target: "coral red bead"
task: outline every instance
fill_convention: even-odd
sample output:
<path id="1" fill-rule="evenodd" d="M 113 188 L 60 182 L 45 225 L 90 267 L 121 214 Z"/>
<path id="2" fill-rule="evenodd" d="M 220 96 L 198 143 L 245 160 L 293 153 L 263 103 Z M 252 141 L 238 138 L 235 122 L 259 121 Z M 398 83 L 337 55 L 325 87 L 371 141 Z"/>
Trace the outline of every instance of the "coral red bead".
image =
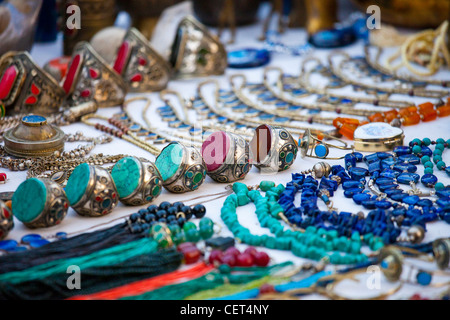
<path id="1" fill-rule="evenodd" d="M 222 251 L 218 250 L 212 250 L 208 259 L 209 263 L 213 264 L 217 263 L 218 264 L 222 263 L 222 259 L 223 255 Z"/>
<path id="2" fill-rule="evenodd" d="M 241 253 L 238 249 L 234 247 L 231 247 L 226 250 L 225 249 L 224 255 L 231 254 L 235 256 L 237 256 L 241 254 Z"/>
<path id="3" fill-rule="evenodd" d="M 268 265 L 269 264 L 270 258 L 267 253 L 263 252 L 257 252 L 256 256 L 255 254 L 254 257 L 254 261 L 257 266 L 261 266 L 264 267 Z"/>
<path id="4" fill-rule="evenodd" d="M 222 263 L 225 264 L 230 265 L 228 266 L 232 267 L 236 266 L 237 263 L 236 258 L 235 256 L 230 254 L 225 254 L 227 255 L 223 255 L 223 257 L 221 259 Z"/>
<path id="5" fill-rule="evenodd" d="M 254 257 L 258 252 L 257 251 L 254 247 L 249 247 L 243 252 L 249 254 Z"/>
<path id="6" fill-rule="evenodd" d="M 184 259 L 185 264 L 191 264 L 196 262 L 200 259 L 201 255 L 201 253 L 199 249 L 194 246 L 193 247 L 189 247 L 182 251 Z"/>
<path id="7" fill-rule="evenodd" d="M 188 248 L 196 247 L 194 246 L 196 245 L 191 242 L 186 242 L 179 244 L 177 247 L 177 251 L 183 251 L 187 249 Z"/>
<path id="8" fill-rule="evenodd" d="M 253 265 L 254 263 L 254 259 L 251 255 L 246 253 L 241 253 L 243 254 L 238 255 L 236 259 L 237 265 L 243 267 L 249 267 Z"/>
<path id="9" fill-rule="evenodd" d="M 4 173 L 0 173 L 0 182 L 5 182 L 7 179 L 7 175 Z"/>
<path id="10" fill-rule="evenodd" d="M 276 291 L 273 285 L 269 284 L 265 283 L 267 284 L 263 284 L 259 289 L 259 293 L 262 294 L 272 293 L 276 292 Z"/>

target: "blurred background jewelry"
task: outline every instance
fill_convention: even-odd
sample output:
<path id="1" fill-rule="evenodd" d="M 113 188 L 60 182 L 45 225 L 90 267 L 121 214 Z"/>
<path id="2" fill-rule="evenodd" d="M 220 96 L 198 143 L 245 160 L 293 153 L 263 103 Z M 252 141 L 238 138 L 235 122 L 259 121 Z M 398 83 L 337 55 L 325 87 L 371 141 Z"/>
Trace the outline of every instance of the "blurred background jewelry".
<path id="1" fill-rule="evenodd" d="M 227 66 L 227 56 L 225 48 L 217 37 L 209 32 L 207 28 L 191 16 L 186 16 L 179 24 L 177 30 L 175 39 L 172 46 L 172 50 L 169 61 L 174 70 L 174 76 L 177 78 L 185 78 L 202 76 L 219 75 L 223 74 Z"/>
<path id="2" fill-rule="evenodd" d="M 339 80 L 337 76 L 332 73 L 329 67 L 324 66 L 318 58 L 311 57 L 304 60 L 301 68 L 302 70 L 299 76 L 298 80 L 302 87 L 310 93 L 315 93 L 320 95 L 317 101 L 320 102 L 327 102 L 333 104 L 342 104 L 354 106 L 357 103 L 365 103 L 377 106 L 383 106 L 393 108 L 404 108 L 410 106 L 412 102 L 386 99 L 382 93 L 376 93 L 374 98 L 372 93 L 368 93 L 371 97 L 364 97 L 346 94 L 345 95 L 329 91 L 333 89 L 341 88 L 347 85 L 345 82 Z M 327 83 L 321 87 L 312 84 L 311 74 L 319 73 L 323 77 L 328 78 Z M 312 62 L 316 63 L 314 67 L 308 69 L 306 66 Z"/>
<path id="3" fill-rule="evenodd" d="M 74 169 L 67 182 L 65 189 L 64 189 L 70 205 L 77 213 L 83 216 L 95 217 L 107 215 L 115 208 L 118 203 L 118 193 L 113 179 L 110 173 L 105 169 L 99 166 L 91 166 L 86 163 L 82 163 Z"/>
<path id="4" fill-rule="evenodd" d="M 95 51 L 88 42 L 80 42 L 75 46 L 67 73 L 61 83 L 66 95 L 65 105 L 72 106 L 79 105 L 94 100 L 98 105 L 98 107 L 109 107 L 118 105 L 123 102 L 127 88 L 125 83 L 121 76 L 108 65 Z"/>
<path id="5" fill-rule="evenodd" d="M 29 228 L 41 228 L 50 227 L 58 224 L 65 218 L 69 206 L 69 202 L 62 187 L 58 184 L 49 179 L 30 178 L 21 183 L 15 192 L 12 198 L 12 211 L 15 217 Z"/>
<path id="6" fill-rule="evenodd" d="M 5 151 L 9 154 L 19 157 L 44 157 L 53 155 L 56 152 L 61 153 L 64 148 L 65 133 L 57 127 L 47 123 L 47 119 L 45 117 L 36 115 L 30 115 L 22 118 L 22 120 L 20 124 L 14 128 L 5 132 L 3 136 Z"/>
<path id="7" fill-rule="evenodd" d="M 59 112 L 65 95 L 64 91 L 53 78 L 35 64 L 28 52 L 10 52 L 3 55 L 0 59 L 0 99 L 2 102 L 2 113 L 9 115 L 25 113 L 36 113 L 46 115 Z"/>
<path id="8" fill-rule="evenodd" d="M 448 95 L 448 91 L 444 90 L 436 90 L 424 88 L 424 83 L 417 83 L 394 81 L 393 86 L 374 84 L 367 81 L 360 80 L 356 80 L 352 77 L 348 76 L 347 73 L 364 75 L 367 72 L 361 71 L 359 73 L 359 64 L 354 62 L 361 62 L 365 63 L 364 59 L 353 60 L 348 53 L 341 51 L 336 51 L 328 56 L 329 66 L 333 73 L 341 80 L 348 84 L 358 87 L 387 93 L 388 94 L 394 94 L 396 93 L 411 96 L 419 96 L 439 99 Z M 384 82 L 387 82 L 388 78 L 393 78 L 390 76 L 384 76 Z M 341 58 L 339 63 L 335 62 L 337 58 Z M 346 69 L 352 72 L 345 72 Z M 379 73 L 375 69 L 373 72 Z"/>
<path id="9" fill-rule="evenodd" d="M 113 69 L 121 75 L 127 86 L 129 91 L 134 92 L 159 91 L 166 87 L 171 75 L 171 69 L 169 65 L 148 43 L 147 39 L 135 28 L 131 28 L 125 35 L 122 44 L 118 50 Z"/>
<path id="10" fill-rule="evenodd" d="M 299 139 L 299 143 L 298 144 L 301 151 L 302 157 L 308 157 L 322 159 L 336 160 L 341 159 L 345 157 L 345 155 L 340 157 L 328 157 L 330 147 L 342 150 L 352 150 L 353 153 L 354 146 L 349 146 L 345 141 L 326 134 L 313 135 L 308 128 Z M 338 141 L 343 144 L 342 146 L 338 145 L 331 144 L 324 141 L 325 138 L 334 140 Z"/>
<path id="11" fill-rule="evenodd" d="M 14 226 L 13 216 L 11 212 L 11 209 L 6 205 L 4 201 L 0 200 L 0 240 L 2 240 L 7 237 L 9 233 L 12 229 Z"/>
<path id="12" fill-rule="evenodd" d="M 425 78 L 421 77 L 421 78 L 406 75 L 403 73 L 398 72 L 398 70 L 392 70 L 387 68 L 381 64 L 380 59 L 383 53 L 383 48 L 376 46 L 364 46 L 365 57 L 366 61 L 369 66 L 380 72 L 384 74 L 389 75 L 401 80 L 409 82 L 421 83 L 421 82 L 435 85 L 444 87 L 449 87 L 450 81 L 446 80 L 441 80 Z M 373 59 L 370 51 L 375 51 L 374 57 Z"/>

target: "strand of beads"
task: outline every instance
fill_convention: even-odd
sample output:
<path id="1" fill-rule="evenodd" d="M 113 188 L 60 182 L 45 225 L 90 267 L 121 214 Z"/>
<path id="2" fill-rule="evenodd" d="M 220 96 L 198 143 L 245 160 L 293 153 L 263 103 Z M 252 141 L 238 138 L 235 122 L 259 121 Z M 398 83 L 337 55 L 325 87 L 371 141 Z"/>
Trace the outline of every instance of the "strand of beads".
<path id="1" fill-rule="evenodd" d="M 306 176 L 302 174 L 292 174 L 292 181 L 287 184 L 285 190 L 280 196 L 278 202 L 283 208 L 286 216 L 289 222 L 302 228 L 307 228 L 310 226 L 336 232 L 338 236 L 355 240 L 362 238 L 369 246 L 374 251 L 381 249 L 385 243 L 391 242 L 380 237 L 388 230 L 388 240 L 394 237 L 398 236 L 397 231 L 393 236 L 384 221 L 383 217 L 375 217 L 372 213 L 365 219 L 363 215 L 359 214 L 354 215 L 349 212 L 342 212 L 338 214 L 332 206 L 329 198 L 337 190 L 340 172 L 336 171 L 337 172 L 328 179 L 322 176 L 320 183 L 311 176 Z M 344 189 L 352 194 L 360 190 L 362 184 L 358 181 L 345 181 L 343 185 Z M 317 198 L 321 198 L 328 207 L 329 211 L 321 211 L 317 204 Z M 295 195 L 301 190 L 301 207 L 294 206 Z"/>
<path id="2" fill-rule="evenodd" d="M 420 242 L 426 229 L 426 223 L 437 220 L 440 216 L 443 220 L 448 220 L 444 207 L 439 202 L 437 208 L 430 199 L 422 199 L 418 196 L 429 196 L 434 193 L 424 193 L 415 187 L 421 177 L 415 173 L 418 168 L 414 165 L 420 163 L 420 159 L 414 155 L 410 154 L 404 151 L 410 147 L 396 147 L 395 155 L 383 152 L 375 153 L 364 157 L 359 153 L 345 155 L 345 162 L 346 170 L 340 166 L 333 166 L 333 172 L 340 171 L 340 176 L 344 181 L 358 181 L 362 184 L 361 188 L 347 191 L 351 191 L 348 197 L 352 197 L 355 203 L 361 205 L 367 209 L 373 210 L 386 217 L 386 226 L 400 230 L 401 226 L 410 227 L 407 240 L 416 243 Z M 407 193 L 400 188 L 399 184 L 410 185 L 412 189 Z M 356 167 L 356 163 L 364 161 L 367 165 L 368 169 Z M 430 148 L 422 147 L 422 153 L 431 154 Z M 395 240 L 394 233 L 389 236 L 392 243 L 402 239 Z M 367 184 L 369 190 L 365 190 L 366 178 L 369 174 L 370 178 Z M 388 236 L 383 234 L 386 242 Z M 395 228 L 394 222 L 399 228 Z"/>
<path id="3" fill-rule="evenodd" d="M 435 140 L 437 141 L 432 141 L 428 138 L 424 138 L 423 140 L 418 139 L 414 139 L 409 143 L 410 149 L 406 150 L 420 158 L 420 162 L 425 166 L 424 172 L 425 174 L 422 178 L 422 182 L 427 186 L 433 185 L 437 192 L 445 187 L 443 183 L 437 182 L 437 178 L 433 175 L 434 169 L 433 171 L 434 164 L 438 170 L 445 171 L 450 177 L 450 166 L 446 166 L 446 165 L 442 158 L 442 155 L 446 148 L 450 148 L 450 138 L 446 141 L 441 138 Z M 435 148 L 431 155 L 428 153 L 424 155 L 423 149 L 429 149 L 430 144 L 435 146 Z"/>
<path id="4" fill-rule="evenodd" d="M 277 186 L 272 182 L 262 182 L 259 187 L 266 195 L 262 196 L 259 190 L 248 190 L 248 187 L 242 183 L 233 183 L 233 191 L 236 193 L 227 197 L 221 210 L 221 218 L 234 235 L 237 238 L 242 242 L 254 246 L 262 246 L 270 249 L 287 250 L 291 250 L 294 255 L 304 258 L 308 258 L 314 260 L 323 260 L 328 261 L 333 264 L 353 264 L 368 260 L 367 256 L 360 253 L 361 244 L 361 240 L 358 234 L 350 239 L 343 237 L 338 237 L 338 233 L 334 230 L 327 231 L 323 228 L 308 227 L 305 232 L 294 231 L 284 227 L 277 218 L 284 214 L 284 210 L 278 202 L 279 195 L 286 189 L 282 184 Z M 274 236 L 264 235 L 254 235 L 246 228 L 239 223 L 236 211 L 237 207 L 246 205 L 252 201 L 256 207 L 256 215 L 262 227 L 269 229 Z"/>

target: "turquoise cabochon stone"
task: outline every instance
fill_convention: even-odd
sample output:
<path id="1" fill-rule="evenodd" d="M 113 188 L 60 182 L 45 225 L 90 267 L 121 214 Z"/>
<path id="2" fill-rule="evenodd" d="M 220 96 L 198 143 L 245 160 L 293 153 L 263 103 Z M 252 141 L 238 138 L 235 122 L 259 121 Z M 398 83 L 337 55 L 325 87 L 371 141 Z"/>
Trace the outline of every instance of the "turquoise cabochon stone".
<path id="1" fill-rule="evenodd" d="M 139 160 L 133 157 L 124 157 L 115 164 L 112 170 L 111 174 L 117 189 L 120 198 L 125 198 L 132 194 L 138 187 L 141 174 L 141 172 Z"/>
<path id="2" fill-rule="evenodd" d="M 65 192 L 71 206 L 77 204 L 85 193 L 89 182 L 90 176 L 90 167 L 86 162 L 77 166 L 72 173 L 68 179 L 67 184 L 65 188 Z"/>
<path id="3" fill-rule="evenodd" d="M 173 177 L 180 167 L 182 161 L 184 149 L 180 144 L 176 143 L 172 143 L 162 150 L 160 154 L 156 159 L 155 164 L 157 168 L 161 175 L 162 179 L 164 182 Z"/>
<path id="4" fill-rule="evenodd" d="M 15 217 L 19 220 L 26 223 L 32 221 L 38 217 L 42 212 L 45 206 L 47 194 L 46 186 L 43 182 L 36 178 L 30 178 L 21 183 L 17 189 L 14 193 L 12 199 L 12 211 Z"/>

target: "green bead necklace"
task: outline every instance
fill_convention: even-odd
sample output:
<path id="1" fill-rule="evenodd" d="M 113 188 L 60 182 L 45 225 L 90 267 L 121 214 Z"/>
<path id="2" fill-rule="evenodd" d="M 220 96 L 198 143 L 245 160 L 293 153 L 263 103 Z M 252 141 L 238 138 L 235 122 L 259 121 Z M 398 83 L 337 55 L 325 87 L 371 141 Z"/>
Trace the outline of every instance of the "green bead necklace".
<path id="1" fill-rule="evenodd" d="M 278 219 L 284 214 L 283 208 L 277 202 L 279 195 L 284 191 L 284 187 L 281 183 L 276 187 L 274 182 L 263 181 L 259 186 L 260 190 L 266 193 L 264 197 L 259 190 L 250 190 L 245 184 L 237 182 L 233 184 L 233 188 L 234 194 L 227 197 L 221 209 L 221 218 L 234 236 L 242 242 L 252 246 L 262 246 L 270 249 L 287 250 L 291 250 L 294 255 L 304 258 L 327 261 L 333 264 L 354 264 L 366 261 L 368 257 L 360 252 L 362 244 L 360 235 L 355 231 L 351 238 L 339 237 L 337 231 L 333 230 L 328 231 L 322 228 L 318 228 L 311 226 L 303 232 L 287 229 L 282 225 Z M 246 205 L 251 202 L 255 203 L 256 214 L 261 226 L 269 229 L 274 236 L 262 235 L 254 235 L 246 228 L 239 223 L 236 211 L 237 207 Z"/>

